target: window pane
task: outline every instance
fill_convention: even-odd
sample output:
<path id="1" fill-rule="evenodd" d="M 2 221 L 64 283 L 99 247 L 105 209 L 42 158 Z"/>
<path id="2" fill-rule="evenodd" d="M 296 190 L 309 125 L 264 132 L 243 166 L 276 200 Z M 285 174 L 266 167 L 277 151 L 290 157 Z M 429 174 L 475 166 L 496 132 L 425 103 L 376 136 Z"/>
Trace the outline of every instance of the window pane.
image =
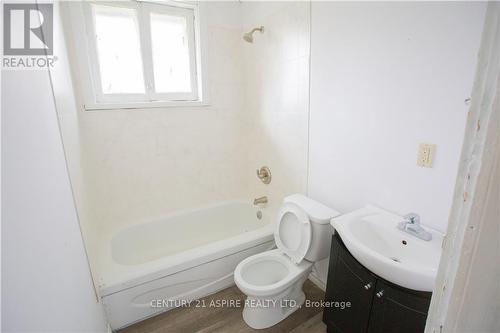
<path id="1" fill-rule="evenodd" d="M 144 82 L 138 27 L 135 10 L 127 8 L 121 8 L 109 6 L 93 5 L 97 50 L 100 72 L 102 89 L 104 94 L 135 93 L 145 93 Z"/>
<path id="2" fill-rule="evenodd" d="M 152 50 L 153 59 L 155 91 L 160 93 L 183 92 L 191 92 L 190 62 L 188 41 L 187 22 L 186 17 L 175 16 L 157 13 L 151 13 L 151 20 Z"/>

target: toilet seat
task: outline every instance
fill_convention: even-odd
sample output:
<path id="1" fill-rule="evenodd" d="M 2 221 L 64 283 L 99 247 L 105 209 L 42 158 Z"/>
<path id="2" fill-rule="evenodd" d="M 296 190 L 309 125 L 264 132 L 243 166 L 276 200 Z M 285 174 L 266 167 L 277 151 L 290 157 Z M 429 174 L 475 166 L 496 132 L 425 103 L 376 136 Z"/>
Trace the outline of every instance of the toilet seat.
<path id="1" fill-rule="evenodd" d="M 307 261 L 303 261 L 299 264 L 295 264 L 279 249 L 274 249 L 247 258 L 240 262 L 236 268 L 234 274 L 234 278 L 237 285 L 241 291 L 248 295 L 257 296 L 269 296 L 281 293 L 306 273 L 312 269 L 312 263 Z M 270 276 L 269 272 L 274 272 Z"/>
<path id="2" fill-rule="evenodd" d="M 274 234 L 275 241 L 278 248 L 290 258 L 293 262 L 297 264 L 301 262 L 309 250 L 311 242 L 311 228 L 310 219 L 302 209 L 293 203 L 285 203 L 280 210 L 277 227 Z"/>
<path id="3" fill-rule="evenodd" d="M 255 296 L 264 296 L 277 295 L 289 287 L 297 280 L 312 269 L 312 263 L 306 260 L 303 260 L 310 247 L 311 241 L 311 226 L 309 218 L 306 214 L 300 207 L 293 203 L 284 203 L 280 210 L 278 217 L 278 222 L 274 234 L 275 241 L 278 249 L 265 252 L 249 257 L 240 262 L 236 268 L 234 274 L 235 281 L 238 286 L 245 294 Z"/>
<path id="4" fill-rule="evenodd" d="M 330 250 L 331 232 L 330 219 L 340 214 L 339 213 L 301 194 L 293 194 L 283 199 L 283 203 L 279 213 L 274 234 L 275 242 L 278 248 L 251 256 L 245 259 L 238 264 L 234 272 L 234 280 L 239 289 L 247 296 L 242 314 L 245 323 L 255 329 L 264 329 L 272 326 L 285 319 L 304 304 L 305 300 L 303 285 L 312 270 L 313 263 L 328 257 Z"/>

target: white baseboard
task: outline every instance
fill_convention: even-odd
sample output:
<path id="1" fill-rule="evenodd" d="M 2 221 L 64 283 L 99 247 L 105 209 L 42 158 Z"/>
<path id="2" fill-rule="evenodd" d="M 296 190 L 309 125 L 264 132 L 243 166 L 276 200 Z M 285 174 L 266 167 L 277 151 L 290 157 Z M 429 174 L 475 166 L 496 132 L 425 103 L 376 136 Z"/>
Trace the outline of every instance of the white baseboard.
<path id="1" fill-rule="evenodd" d="M 314 284 L 321 289 L 321 290 L 326 291 L 326 283 L 322 281 L 319 277 L 314 274 L 314 272 L 312 272 L 309 276 L 309 280 Z"/>

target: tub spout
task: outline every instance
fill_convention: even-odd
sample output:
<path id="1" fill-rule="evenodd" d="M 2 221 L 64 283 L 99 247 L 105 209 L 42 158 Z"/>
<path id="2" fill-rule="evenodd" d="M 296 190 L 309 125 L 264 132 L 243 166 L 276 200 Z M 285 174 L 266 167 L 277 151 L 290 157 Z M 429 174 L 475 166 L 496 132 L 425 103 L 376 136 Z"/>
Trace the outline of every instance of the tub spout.
<path id="1" fill-rule="evenodd" d="M 264 197 L 255 198 L 253 204 L 256 205 L 262 204 L 266 204 L 268 203 L 268 199 L 267 196 L 262 196 Z"/>

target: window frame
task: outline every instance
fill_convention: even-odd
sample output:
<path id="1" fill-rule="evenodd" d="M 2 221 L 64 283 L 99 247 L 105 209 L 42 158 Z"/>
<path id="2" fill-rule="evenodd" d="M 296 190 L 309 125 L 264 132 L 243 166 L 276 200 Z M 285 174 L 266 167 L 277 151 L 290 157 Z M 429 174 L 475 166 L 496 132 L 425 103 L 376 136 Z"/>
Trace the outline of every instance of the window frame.
<path id="1" fill-rule="evenodd" d="M 174 101 L 178 100 L 187 101 L 193 101 L 198 99 L 197 69 L 194 20 L 194 10 L 189 13 L 189 9 L 164 5 L 159 5 L 155 3 L 148 3 L 139 14 L 143 16 L 144 28 L 146 34 L 143 38 L 147 44 L 145 48 L 152 51 L 147 53 L 147 59 L 142 61 L 150 72 L 147 76 L 146 89 L 150 90 L 149 95 L 151 100 L 167 100 Z M 176 92 L 168 93 L 156 92 L 154 80 L 154 70 L 152 46 L 152 39 L 150 14 L 153 13 L 164 13 L 173 16 L 178 16 L 186 18 L 188 43 L 190 71 L 190 76 L 191 92 Z"/>
<path id="2" fill-rule="evenodd" d="M 204 82 L 201 76 L 201 54 L 199 49 L 200 30 L 197 18 L 199 14 L 195 3 L 180 3 L 168 1 L 86 1 L 83 5 L 84 21 L 88 52 L 88 63 L 92 86 L 90 87 L 93 98 L 93 103 L 85 103 L 85 109 L 89 110 L 100 109 L 125 108 L 142 108 L 168 106 L 177 106 L 202 104 L 201 88 Z M 135 22 L 137 26 L 145 89 L 145 93 L 133 93 L 105 94 L 102 88 L 95 29 L 95 16 L 91 5 L 101 5 L 122 8 L 127 8 L 135 10 Z M 163 93 L 155 91 L 150 14 L 155 12 L 175 16 L 185 17 L 187 24 L 188 43 L 190 70 L 191 92 L 181 92 Z"/>

